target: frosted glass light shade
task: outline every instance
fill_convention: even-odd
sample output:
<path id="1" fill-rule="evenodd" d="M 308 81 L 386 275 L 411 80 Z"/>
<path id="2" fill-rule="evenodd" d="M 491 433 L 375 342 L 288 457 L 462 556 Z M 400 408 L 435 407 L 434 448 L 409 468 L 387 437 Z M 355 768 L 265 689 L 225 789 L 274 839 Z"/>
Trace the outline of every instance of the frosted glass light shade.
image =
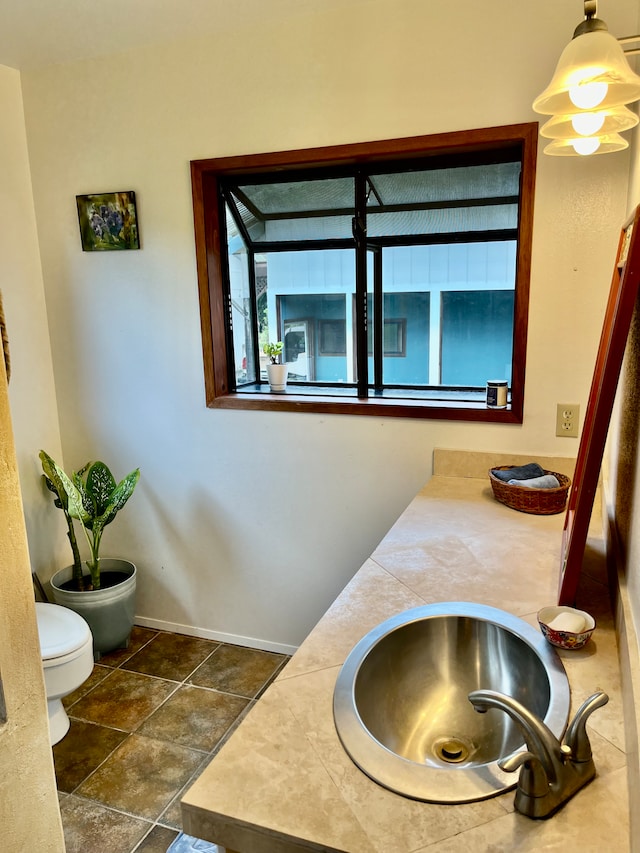
<path id="1" fill-rule="evenodd" d="M 565 48 L 559 59 L 553 78 L 547 87 L 534 101 L 533 108 L 538 113 L 553 115 L 571 115 L 591 108 L 606 109 L 622 105 L 640 99 L 640 77 L 633 72 L 629 66 L 623 50 L 616 38 L 606 31 L 600 30 L 577 35 Z M 606 84 L 602 86 L 592 87 L 592 84 Z M 576 106 L 576 100 L 585 106 Z"/>
<path id="2" fill-rule="evenodd" d="M 600 147 L 600 137 L 581 137 L 570 141 L 577 154 L 584 156 L 588 156 L 597 152 Z"/>
<path id="3" fill-rule="evenodd" d="M 555 139 L 545 147 L 544 152 L 546 154 L 557 156 L 588 156 L 594 154 L 610 153 L 622 150 L 628 147 L 629 143 L 622 137 L 615 133 L 598 137 L 575 137 L 572 139 Z M 589 150 L 589 146 L 593 147 L 597 141 L 598 144 L 596 150 Z M 584 146 L 586 147 L 582 152 L 575 149 Z"/>
<path id="4" fill-rule="evenodd" d="M 624 106 L 620 106 L 615 108 L 578 113 L 574 115 L 559 115 L 551 117 L 540 129 L 540 134 L 546 138 L 557 139 L 572 139 L 578 136 L 607 135 L 620 133 L 637 125 L 640 120 L 636 113 Z"/>
<path id="5" fill-rule="evenodd" d="M 597 133 L 602 130 L 605 120 L 605 112 L 584 112 L 568 118 L 570 118 L 570 122 L 572 129 L 580 135 L 587 136 Z"/>

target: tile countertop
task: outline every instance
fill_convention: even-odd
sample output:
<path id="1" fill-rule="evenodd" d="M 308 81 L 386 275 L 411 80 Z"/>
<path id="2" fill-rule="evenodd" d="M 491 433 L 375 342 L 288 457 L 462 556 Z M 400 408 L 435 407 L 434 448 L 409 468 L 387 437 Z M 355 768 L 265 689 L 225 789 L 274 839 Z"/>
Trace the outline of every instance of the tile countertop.
<path id="1" fill-rule="evenodd" d="M 494 500 L 487 477 L 442 476 L 436 472 L 306 639 L 294 657 L 182 799 L 184 831 L 242 853 L 298 853 L 302 851 L 346 851 L 350 853 L 459 853 L 469 851 L 566 851 L 630 850 L 625 745 L 615 630 L 609 607 L 596 507 L 577 604 L 595 615 L 598 624 L 591 642 L 582 651 L 560 652 L 571 685 L 572 712 L 597 689 L 609 693 L 610 703 L 590 716 L 588 725 L 598 776 L 548 821 L 533 821 L 513 811 L 514 791 L 480 802 L 456 805 L 430 804 L 403 798 L 374 783 L 351 762 L 338 740 L 332 717 L 333 688 L 342 663 L 356 642 L 378 623 L 403 610 L 438 601 L 472 601 L 505 609 L 537 627 L 536 613 L 542 606 L 556 602 L 563 515 L 535 516 L 513 511 Z"/>

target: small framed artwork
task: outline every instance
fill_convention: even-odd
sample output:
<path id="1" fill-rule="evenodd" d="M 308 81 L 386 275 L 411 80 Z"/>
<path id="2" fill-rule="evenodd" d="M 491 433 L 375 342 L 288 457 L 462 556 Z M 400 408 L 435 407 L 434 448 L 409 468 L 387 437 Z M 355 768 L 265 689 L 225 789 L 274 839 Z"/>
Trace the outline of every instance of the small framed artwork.
<path id="1" fill-rule="evenodd" d="M 117 192 L 76 196 L 82 247 L 83 251 L 102 251 L 136 249 L 140 249 L 138 222 L 134 191 Z"/>

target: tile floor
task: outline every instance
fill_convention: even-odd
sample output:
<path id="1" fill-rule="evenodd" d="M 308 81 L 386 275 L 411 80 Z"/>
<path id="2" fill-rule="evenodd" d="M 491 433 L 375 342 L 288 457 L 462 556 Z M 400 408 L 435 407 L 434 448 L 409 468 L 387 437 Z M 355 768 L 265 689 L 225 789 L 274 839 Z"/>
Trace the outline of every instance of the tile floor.
<path id="1" fill-rule="evenodd" d="M 53 749 L 55 767 L 67 853 L 164 853 L 181 830 L 180 801 L 184 791 L 200 773 L 251 706 L 288 660 L 287 656 L 135 626 L 128 649 L 105 654 L 83 686 L 64 700 L 71 722 L 69 733 Z"/>

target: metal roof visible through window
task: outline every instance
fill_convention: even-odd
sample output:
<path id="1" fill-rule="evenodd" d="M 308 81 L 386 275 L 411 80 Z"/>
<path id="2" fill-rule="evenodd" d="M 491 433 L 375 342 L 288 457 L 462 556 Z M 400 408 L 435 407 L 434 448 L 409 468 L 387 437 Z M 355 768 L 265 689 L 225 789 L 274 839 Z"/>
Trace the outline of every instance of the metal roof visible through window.
<path id="1" fill-rule="evenodd" d="M 370 235 L 399 234 L 406 228 L 406 234 L 424 234 L 517 228 L 521 163 L 515 161 L 430 169 L 419 168 L 367 174 L 367 212 L 370 216 Z M 355 200 L 355 181 L 354 176 L 298 179 L 283 176 L 283 180 L 270 180 L 234 184 L 229 188 L 237 211 L 252 242 L 276 241 L 296 241 L 350 237 Z"/>

